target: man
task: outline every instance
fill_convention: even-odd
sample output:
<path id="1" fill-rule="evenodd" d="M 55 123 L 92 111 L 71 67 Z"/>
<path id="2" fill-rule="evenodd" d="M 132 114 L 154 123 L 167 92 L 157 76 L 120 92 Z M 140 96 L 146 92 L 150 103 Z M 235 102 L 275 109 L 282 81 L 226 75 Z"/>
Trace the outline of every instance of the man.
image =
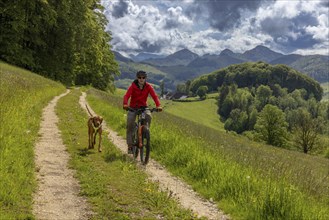
<path id="1" fill-rule="evenodd" d="M 155 92 L 153 87 L 148 83 L 146 81 L 147 77 L 147 73 L 144 71 L 137 71 L 136 78 L 130 86 L 127 91 L 123 98 L 123 107 L 126 111 L 129 107 L 132 108 L 136 108 L 147 107 L 147 101 L 148 95 L 151 95 L 158 111 L 162 111 L 161 104 L 158 97 Z M 132 154 L 133 138 L 134 124 L 136 117 L 136 113 L 132 111 L 128 111 L 127 118 L 127 127 L 126 134 L 128 149 L 128 153 Z M 150 110 L 146 110 L 146 121 L 149 127 L 150 126 L 152 117 Z M 130 98 L 130 104 L 127 103 Z"/>

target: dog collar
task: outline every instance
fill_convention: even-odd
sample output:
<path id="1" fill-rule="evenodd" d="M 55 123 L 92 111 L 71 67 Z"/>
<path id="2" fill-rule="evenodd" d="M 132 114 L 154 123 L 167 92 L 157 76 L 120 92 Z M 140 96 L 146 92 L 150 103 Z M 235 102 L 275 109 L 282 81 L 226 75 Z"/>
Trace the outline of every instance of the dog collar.
<path id="1" fill-rule="evenodd" d="M 98 127 L 94 126 L 93 122 L 92 124 L 93 128 L 97 131 L 102 125 L 101 123 Z"/>

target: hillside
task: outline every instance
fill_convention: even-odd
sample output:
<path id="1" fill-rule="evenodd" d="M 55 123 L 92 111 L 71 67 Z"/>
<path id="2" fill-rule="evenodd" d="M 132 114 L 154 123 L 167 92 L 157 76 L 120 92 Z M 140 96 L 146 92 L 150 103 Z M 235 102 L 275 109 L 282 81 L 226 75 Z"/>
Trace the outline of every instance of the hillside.
<path id="1" fill-rule="evenodd" d="M 195 93 L 199 87 L 204 85 L 208 87 L 208 91 L 216 91 L 224 83 L 228 84 L 235 83 L 240 87 L 257 87 L 260 85 L 266 85 L 273 86 L 277 84 L 284 88 L 287 88 L 289 92 L 291 92 L 296 89 L 305 89 L 309 95 L 313 94 L 317 100 L 321 100 L 323 91 L 319 83 L 313 79 L 304 75 L 293 69 L 285 65 L 272 65 L 262 62 L 251 63 L 247 62 L 248 63 L 237 64 L 224 68 L 206 75 L 201 76 L 193 80 L 191 84 L 190 90 Z"/>
<path id="2" fill-rule="evenodd" d="M 188 64 L 196 58 L 199 56 L 187 49 L 183 49 L 173 54 L 167 56 L 163 58 L 153 58 L 144 60 L 141 62 L 148 64 L 156 66 L 173 66 L 186 65 Z"/>
<path id="3" fill-rule="evenodd" d="M 120 61 L 118 61 L 120 68 L 121 75 L 115 77 L 115 81 L 114 82 L 116 87 L 124 89 L 127 89 L 128 87 L 136 77 L 136 73 L 140 70 L 145 70 L 148 74 L 148 82 L 149 82 L 155 85 L 155 90 L 156 88 L 159 93 L 159 86 L 163 81 L 165 84 L 167 89 L 171 90 L 175 90 L 175 82 L 172 75 L 170 75 L 164 72 L 159 68 L 146 64 L 131 61 L 127 62 L 122 62 L 128 58 L 126 58 L 120 58 Z"/>
<path id="4" fill-rule="evenodd" d="M 152 183 L 144 171 L 150 172 L 148 167 L 141 169 L 111 142 L 120 137 L 125 148 L 124 140 L 115 133 L 104 129 L 103 142 L 103 152 L 99 153 L 92 150 L 87 150 L 86 123 L 88 116 L 80 103 L 82 91 L 87 91 L 87 101 L 98 114 L 104 117 L 107 125 L 123 136 L 125 132 L 126 112 L 122 110 L 122 90 L 117 94 L 111 94 L 91 88 L 80 88 L 74 89 L 58 101 L 55 109 L 55 102 L 49 102 L 55 96 L 64 92 L 66 88 L 60 84 L 29 73 L 20 74 L 21 70 L 7 68 L 1 65 L 0 80 L 2 114 L 6 116 L 2 118 L 1 132 L 2 136 L 0 151 L 1 162 L 0 167 L 1 182 L 0 193 L 2 199 L 0 205 L 0 214 L 3 219 L 33 219 L 37 217 L 31 211 L 34 204 L 32 198 L 36 188 L 35 172 L 43 172 L 42 168 L 36 167 L 33 161 L 33 145 L 40 137 L 38 133 L 42 110 L 48 103 L 52 105 L 59 118 L 59 122 L 50 121 L 54 126 L 58 126 L 66 148 L 71 157 L 69 168 L 76 170 L 75 177 L 79 179 L 82 188 L 79 195 L 87 197 L 94 218 L 119 219 L 197 219 L 199 209 L 183 209 L 179 204 L 174 191 L 162 192 L 157 183 Z M 186 104 L 172 105 L 175 116 L 166 112 L 154 113 L 151 129 L 152 139 L 151 159 L 156 159 L 161 165 L 154 166 L 160 171 L 167 169 L 176 176 L 190 184 L 197 193 L 212 201 L 208 210 L 213 210 L 212 206 L 220 207 L 234 219 L 262 219 L 266 216 L 275 219 L 298 219 L 302 216 L 306 219 L 314 218 L 321 220 L 328 219 L 328 159 L 285 150 L 254 142 L 242 137 L 205 126 L 203 122 L 209 123 L 214 117 L 214 99 Z M 193 113 L 184 119 L 178 114 L 183 114 L 187 111 Z M 57 176 L 59 171 L 45 174 Z M 194 117 L 198 121 L 191 121 L 188 117 Z M 57 132 L 48 132 L 48 135 L 56 135 Z M 173 190 L 182 185 L 174 184 Z M 55 196 L 60 196 L 63 191 L 59 191 Z M 54 186 L 60 185 L 65 187 L 65 182 Z M 164 182 L 155 177 L 155 181 Z M 140 186 L 140 190 L 136 190 L 136 186 Z M 107 138 L 109 133 L 112 138 Z M 191 193 L 192 189 L 186 191 Z M 13 129 L 3 129 L 9 127 Z"/>
<path id="5" fill-rule="evenodd" d="M 191 195 L 192 190 L 183 182 L 173 177 L 159 164 L 151 165 L 152 160 L 147 168 L 141 169 L 126 153 L 125 139 L 116 135 L 111 138 L 107 138 L 107 134 L 114 134 L 114 130 L 109 132 L 104 122 L 103 133 L 103 153 L 87 150 L 88 143 L 87 128 L 88 113 L 84 109 L 87 104 L 80 92 L 89 88 L 82 88 L 66 89 L 63 85 L 28 71 L 0 62 L 0 87 L 1 121 L 0 134 L 1 138 L 0 151 L 0 213 L 1 219 L 156 219 L 160 216 L 164 219 L 192 219 L 198 219 L 202 216 L 214 216 L 221 215 L 218 211 L 216 204 L 207 202 L 195 193 Z M 184 201 L 184 204 L 196 204 L 199 208 L 192 211 L 190 205 L 184 209 L 177 201 Z M 117 146 L 113 144 L 119 139 L 124 152 L 119 151 Z M 149 181 L 152 179 L 159 180 L 166 185 L 160 191 L 160 183 Z M 165 191 L 170 184 L 174 186 L 171 190 L 172 196 Z M 178 184 L 181 188 L 179 192 L 175 192 Z M 140 190 L 136 190 L 136 186 L 140 186 Z M 152 169 L 156 171 L 150 175 Z M 169 179 L 174 182 L 169 184 Z M 162 176 L 158 177 L 160 171 Z"/>
<path id="6" fill-rule="evenodd" d="M 194 188 L 208 198 L 212 198 L 215 202 L 219 201 L 220 206 L 229 211 L 233 219 L 261 219 L 265 216 L 275 216 L 279 219 L 286 219 L 288 215 L 298 216 L 302 213 L 306 215 L 311 213 L 319 219 L 323 219 L 327 217 L 312 211 L 309 201 L 305 207 L 304 203 L 298 195 L 302 190 L 308 201 L 314 200 L 309 196 L 328 194 L 327 181 L 323 181 L 314 175 L 326 176 L 328 169 L 328 160 L 324 158 L 307 156 L 300 153 L 253 142 L 244 137 L 211 128 L 203 123 L 216 116 L 214 109 L 208 108 L 214 103 L 209 100 L 191 103 L 171 103 L 166 104 L 163 112 L 158 114 L 154 113 L 151 129 L 152 139 L 152 157 L 158 160 L 173 172 L 192 184 Z M 124 134 L 124 113 L 121 109 L 121 94 L 117 97 L 111 96 L 92 90 L 90 94 L 93 98 L 93 103 L 97 103 L 98 110 L 104 113 L 111 119 L 111 123 L 119 133 Z M 316 191 L 308 195 L 306 189 L 313 184 L 319 184 Z M 279 218 L 276 210 L 277 204 L 284 212 L 283 217 Z M 272 203 L 266 203 L 269 197 L 273 198 Z M 326 207 L 324 198 L 324 203 L 316 208 Z M 200 120 L 194 122 L 189 117 Z M 190 111 L 190 116 L 185 115 Z M 290 191 L 293 186 L 294 191 Z M 285 181 L 290 182 L 286 185 Z M 247 202 L 251 200 L 255 202 Z"/>

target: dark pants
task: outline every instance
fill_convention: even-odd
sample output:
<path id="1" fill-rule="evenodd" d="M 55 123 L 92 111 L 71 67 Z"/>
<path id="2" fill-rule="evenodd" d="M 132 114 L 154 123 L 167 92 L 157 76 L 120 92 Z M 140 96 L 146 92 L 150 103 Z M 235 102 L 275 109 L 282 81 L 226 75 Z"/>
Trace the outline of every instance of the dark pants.
<path id="1" fill-rule="evenodd" d="M 126 139 L 128 147 L 133 145 L 133 135 L 135 123 L 136 117 L 137 116 L 135 112 L 129 111 L 128 111 L 127 116 L 127 120 L 126 135 Z M 146 124 L 149 128 L 151 123 L 152 118 L 150 110 L 146 110 L 145 112 L 146 114 L 145 121 L 146 119 Z"/>

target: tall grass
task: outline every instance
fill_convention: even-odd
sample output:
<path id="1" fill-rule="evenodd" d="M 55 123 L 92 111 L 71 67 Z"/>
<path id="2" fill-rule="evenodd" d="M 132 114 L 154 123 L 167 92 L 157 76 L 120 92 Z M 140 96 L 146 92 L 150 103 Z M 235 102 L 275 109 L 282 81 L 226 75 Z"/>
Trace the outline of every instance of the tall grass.
<path id="1" fill-rule="evenodd" d="M 164 113 L 153 114 L 154 119 L 151 128 L 151 141 L 152 149 L 151 156 L 161 162 L 174 173 L 182 177 L 198 191 L 206 197 L 214 199 L 222 209 L 237 218 L 250 219 L 329 219 L 329 160 L 322 158 L 276 148 L 252 142 L 246 138 L 224 133 L 178 117 Z M 120 110 L 122 101 L 120 97 L 109 96 L 92 90 L 89 99 L 91 103 L 104 106 L 95 110 L 103 115 L 117 129 L 124 135 L 124 112 Z"/>
<path id="2" fill-rule="evenodd" d="M 0 115 L 0 219 L 26 219 L 32 217 L 31 211 L 32 207 L 32 193 L 36 186 L 34 172 L 34 146 L 37 139 L 42 110 L 53 97 L 65 91 L 65 87 L 62 85 L 22 69 L 0 62 L 0 106 L 1 110 Z"/>

